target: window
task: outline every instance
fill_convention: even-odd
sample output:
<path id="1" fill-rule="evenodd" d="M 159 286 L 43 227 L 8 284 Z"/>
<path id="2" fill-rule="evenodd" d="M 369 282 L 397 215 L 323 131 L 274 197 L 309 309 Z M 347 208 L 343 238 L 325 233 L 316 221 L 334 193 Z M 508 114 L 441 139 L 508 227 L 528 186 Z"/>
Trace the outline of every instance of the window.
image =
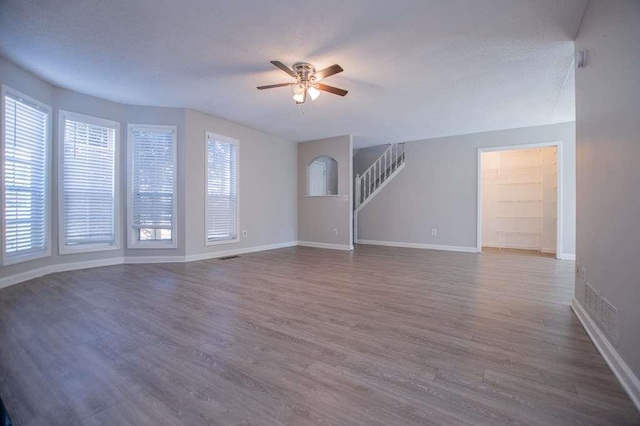
<path id="1" fill-rule="evenodd" d="M 118 155 L 119 123 L 62 111 L 60 111 L 60 164 L 59 201 L 60 233 L 59 246 L 61 254 L 79 252 L 114 249 L 119 248 L 117 223 L 118 211 L 118 199 L 116 191 L 118 184 Z"/>
<path id="2" fill-rule="evenodd" d="M 49 174 L 50 108 L 26 97 L 4 86 L 2 90 L 3 106 L 2 182 L 3 208 L 3 261 L 5 265 L 43 257 L 50 255 L 49 227 Z"/>
<path id="3" fill-rule="evenodd" d="M 176 181 L 176 166 L 177 130 L 176 126 L 153 126 L 129 125 L 128 142 L 130 166 L 129 173 L 129 204 L 128 208 L 129 220 L 129 248 L 176 248 Z"/>
<path id="4" fill-rule="evenodd" d="M 206 162 L 207 166 L 206 221 L 207 226 L 206 241 L 208 245 L 225 242 L 238 242 L 238 236 L 238 166 L 237 162 L 238 152 L 238 141 L 227 137 L 206 133 Z"/>

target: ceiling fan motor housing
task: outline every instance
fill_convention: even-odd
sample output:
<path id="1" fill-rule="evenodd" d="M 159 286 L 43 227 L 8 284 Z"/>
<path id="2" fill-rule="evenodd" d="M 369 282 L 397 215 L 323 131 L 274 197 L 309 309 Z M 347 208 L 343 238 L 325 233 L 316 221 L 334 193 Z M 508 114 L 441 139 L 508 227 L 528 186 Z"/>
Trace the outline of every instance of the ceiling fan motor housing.
<path id="1" fill-rule="evenodd" d="M 304 62 L 300 62 L 293 65 L 293 69 L 297 76 L 298 81 L 302 82 L 306 85 L 313 81 L 313 76 L 316 71 L 315 67 L 311 64 Z"/>

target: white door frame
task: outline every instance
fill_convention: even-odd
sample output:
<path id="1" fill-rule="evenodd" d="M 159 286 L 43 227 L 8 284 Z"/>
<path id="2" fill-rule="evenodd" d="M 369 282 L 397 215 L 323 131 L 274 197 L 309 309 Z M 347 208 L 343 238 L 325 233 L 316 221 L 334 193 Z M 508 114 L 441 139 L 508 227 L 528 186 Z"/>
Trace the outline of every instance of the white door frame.
<path id="1" fill-rule="evenodd" d="M 556 258 L 560 260 L 562 255 L 563 217 L 562 200 L 563 192 L 562 141 L 555 141 L 551 142 L 547 142 L 507 146 L 478 148 L 477 161 L 477 253 L 482 253 L 482 153 L 487 152 L 530 149 L 549 147 L 557 147 L 557 218 L 556 222 L 557 226 Z"/>

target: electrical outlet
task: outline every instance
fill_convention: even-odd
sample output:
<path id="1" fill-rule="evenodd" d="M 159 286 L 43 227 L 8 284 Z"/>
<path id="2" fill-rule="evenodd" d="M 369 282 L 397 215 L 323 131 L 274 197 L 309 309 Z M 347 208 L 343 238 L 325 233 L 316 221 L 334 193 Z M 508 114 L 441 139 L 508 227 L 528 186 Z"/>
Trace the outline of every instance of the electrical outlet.
<path id="1" fill-rule="evenodd" d="M 437 234 L 437 230 L 436 228 L 432 228 L 431 233 L 432 236 L 436 236 Z"/>
<path id="2" fill-rule="evenodd" d="M 343 195 L 342 198 L 342 200 L 348 202 L 349 200 L 349 196 L 347 195 Z"/>
<path id="3" fill-rule="evenodd" d="M 242 233 L 243 238 L 247 238 L 248 236 L 248 231 L 246 230 L 245 229 Z"/>
<path id="4" fill-rule="evenodd" d="M 339 229 L 335 228 L 333 230 L 333 235 L 338 235 L 338 230 Z"/>

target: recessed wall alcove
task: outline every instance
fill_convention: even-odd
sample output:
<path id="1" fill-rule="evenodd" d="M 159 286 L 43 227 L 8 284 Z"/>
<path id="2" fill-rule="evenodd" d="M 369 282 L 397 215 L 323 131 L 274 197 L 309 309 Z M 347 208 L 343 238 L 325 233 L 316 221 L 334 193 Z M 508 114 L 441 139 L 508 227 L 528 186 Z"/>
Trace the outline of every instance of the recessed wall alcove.
<path id="1" fill-rule="evenodd" d="M 311 161 L 307 168 L 307 196 L 325 196 L 338 195 L 338 163 L 332 156 L 323 155 L 315 158 Z"/>

